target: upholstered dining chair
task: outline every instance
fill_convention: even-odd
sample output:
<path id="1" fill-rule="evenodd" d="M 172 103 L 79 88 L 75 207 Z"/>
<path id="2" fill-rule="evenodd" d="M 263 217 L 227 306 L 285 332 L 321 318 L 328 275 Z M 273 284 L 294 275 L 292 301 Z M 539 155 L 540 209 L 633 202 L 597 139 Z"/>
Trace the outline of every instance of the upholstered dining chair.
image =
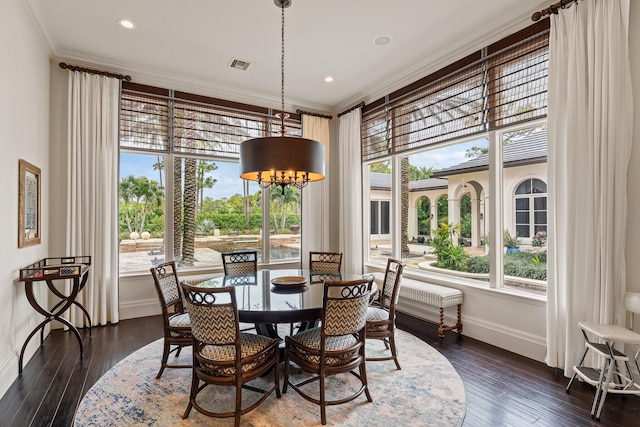
<path id="1" fill-rule="evenodd" d="M 223 253 L 222 257 L 225 275 L 236 275 L 240 274 L 253 273 L 257 271 L 257 251 L 235 251 L 233 252 Z"/>
<path id="2" fill-rule="evenodd" d="M 278 340 L 259 335 L 240 332 L 235 287 L 231 286 L 216 288 L 203 288 L 182 283 L 185 305 L 191 317 L 193 340 L 193 360 L 192 381 L 189 402 L 182 418 L 186 419 L 193 408 L 205 415 L 218 418 L 235 417 L 235 427 L 239 426 L 241 416 L 256 408 L 275 390 L 277 397 L 281 397 L 279 385 L 279 353 Z M 213 412 L 202 407 L 197 400 L 197 395 L 209 385 L 228 386 L 235 386 L 235 404 L 233 412 Z M 247 384 L 255 379 L 267 374 L 269 370 L 273 371 L 274 385 L 265 389 L 252 386 Z M 242 409 L 242 388 L 262 394 L 258 400 Z"/>
<path id="3" fill-rule="evenodd" d="M 342 253 L 330 252 L 315 252 L 313 251 L 309 253 L 309 270 L 315 273 L 339 273 L 341 269 Z"/>
<path id="4" fill-rule="evenodd" d="M 397 370 L 401 369 L 397 356 L 397 349 L 395 341 L 395 306 L 398 298 L 405 262 L 389 258 L 387 262 L 387 265 L 382 286 L 378 291 L 373 303 L 368 308 L 366 314 L 366 333 L 367 339 L 377 339 L 383 341 L 387 349 L 390 349 L 391 355 L 387 357 L 371 358 L 367 358 L 367 361 L 375 361 L 394 360 Z"/>
<path id="5" fill-rule="evenodd" d="M 325 281 L 324 286 L 322 317 L 321 326 L 305 330 L 294 335 L 285 337 L 285 377 L 283 387 L 283 394 L 289 385 L 303 398 L 320 406 L 322 425 L 326 424 L 326 406 L 341 404 L 354 400 L 364 392 L 368 401 L 372 402 L 367 381 L 365 359 L 365 319 L 373 277 L 350 281 Z M 360 380 L 361 385 L 355 393 L 342 398 L 331 400 L 326 399 L 325 377 L 342 373 L 350 373 Z M 312 374 L 311 378 L 295 383 L 290 378 L 291 363 L 297 364 L 302 370 Z M 307 391 L 303 391 L 303 386 L 319 381 L 319 397 L 314 397 L 317 393 L 311 394 Z"/>
<path id="6" fill-rule="evenodd" d="M 192 345 L 192 340 L 190 320 L 189 314 L 184 310 L 176 268 L 175 261 L 171 261 L 154 266 L 150 269 L 160 303 L 162 311 L 164 330 L 164 342 L 161 366 L 156 378 L 160 378 L 165 368 L 191 368 L 191 365 L 177 365 L 168 363 L 168 358 L 171 353 L 176 352 L 175 357 L 179 356 L 181 349 Z"/>

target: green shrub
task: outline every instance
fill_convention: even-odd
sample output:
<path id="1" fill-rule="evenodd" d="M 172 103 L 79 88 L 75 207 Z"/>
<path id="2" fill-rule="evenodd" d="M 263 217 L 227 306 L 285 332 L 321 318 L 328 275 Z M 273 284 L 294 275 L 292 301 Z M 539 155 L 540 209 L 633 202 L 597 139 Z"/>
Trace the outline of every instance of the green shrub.
<path id="1" fill-rule="evenodd" d="M 442 222 L 438 229 L 434 230 L 434 236 L 431 243 L 434 248 L 433 252 L 437 258 L 436 267 L 460 271 L 466 271 L 467 267 L 467 262 L 469 255 L 462 246 L 454 245 L 452 241 L 460 230 L 460 225 L 449 224 Z"/>

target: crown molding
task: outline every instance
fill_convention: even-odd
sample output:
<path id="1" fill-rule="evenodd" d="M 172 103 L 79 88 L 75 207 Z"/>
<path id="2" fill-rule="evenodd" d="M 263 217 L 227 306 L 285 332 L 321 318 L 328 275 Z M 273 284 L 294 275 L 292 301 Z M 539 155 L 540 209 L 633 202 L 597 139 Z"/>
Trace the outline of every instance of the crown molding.
<path id="1" fill-rule="evenodd" d="M 54 56 L 54 60 L 69 63 L 76 65 L 100 69 L 109 72 L 132 75 L 133 82 L 191 93 L 280 110 L 281 104 L 280 94 L 271 95 L 266 93 L 248 93 L 246 89 L 218 84 L 210 80 L 189 76 L 179 78 L 170 73 L 164 73 L 154 69 L 136 66 L 127 62 L 106 60 L 105 58 L 83 54 L 74 51 L 64 50 Z M 285 110 L 292 111 L 303 109 L 326 114 L 330 111 L 330 107 L 322 104 L 312 103 L 298 99 L 288 98 L 285 102 Z"/>
<path id="2" fill-rule="evenodd" d="M 55 39 L 49 25 L 44 17 L 44 13 L 37 0 L 22 0 L 22 4 L 31 20 L 34 27 L 43 44 L 48 51 L 50 56 L 54 56 L 59 49 L 59 45 Z"/>

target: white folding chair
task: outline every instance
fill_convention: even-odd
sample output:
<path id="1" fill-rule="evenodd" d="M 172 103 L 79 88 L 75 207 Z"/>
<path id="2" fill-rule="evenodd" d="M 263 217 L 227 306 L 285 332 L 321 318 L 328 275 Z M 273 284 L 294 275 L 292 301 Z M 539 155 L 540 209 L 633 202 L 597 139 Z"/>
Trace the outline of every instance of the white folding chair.
<path id="1" fill-rule="evenodd" d="M 579 364 L 573 367 L 574 374 L 566 388 L 567 394 L 576 377 L 596 387 L 591 413 L 592 418 L 598 421 L 608 393 L 640 395 L 640 378 L 636 378 L 640 369 L 639 363 L 640 349 L 632 359 L 624 353 L 614 348 L 614 344 L 625 345 L 640 345 L 640 335 L 632 330 L 619 325 L 593 323 L 595 322 L 578 322 L 585 339 L 585 351 Z M 624 299 L 624 304 L 626 311 L 631 313 L 631 327 L 633 327 L 633 314 L 640 313 L 640 293 L 626 292 Z M 584 365 L 585 358 L 590 350 L 601 358 L 601 364 L 599 368 L 592 368 Z M 635 373 L 630 367 L 631 362 L 635 364 Z"/>

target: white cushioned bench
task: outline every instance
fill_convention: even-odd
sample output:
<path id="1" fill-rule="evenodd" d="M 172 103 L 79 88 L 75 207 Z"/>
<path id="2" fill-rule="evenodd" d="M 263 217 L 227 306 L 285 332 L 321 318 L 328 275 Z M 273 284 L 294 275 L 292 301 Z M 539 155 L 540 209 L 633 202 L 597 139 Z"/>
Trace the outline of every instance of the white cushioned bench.
<path id="1" fill-rule="evenodd" d="M 461 308 L 463 301 L 463 292 L 457 289 L 439 285 L 437 285 L 403 277 L 399 292 L 399 297 L 434 306 L 439 308 L 439 322 L 438 333 L 441 339 L 444 337 L 446 331 L 456 330 L 458 334 L 462 334 Z M 449 326 L 444 323 L 444 309 L 451 306 L 457 306 L 457 324 Z M 376 280 L 380 286 L 384 279 L 384 273 L 375 273 Z"/>

